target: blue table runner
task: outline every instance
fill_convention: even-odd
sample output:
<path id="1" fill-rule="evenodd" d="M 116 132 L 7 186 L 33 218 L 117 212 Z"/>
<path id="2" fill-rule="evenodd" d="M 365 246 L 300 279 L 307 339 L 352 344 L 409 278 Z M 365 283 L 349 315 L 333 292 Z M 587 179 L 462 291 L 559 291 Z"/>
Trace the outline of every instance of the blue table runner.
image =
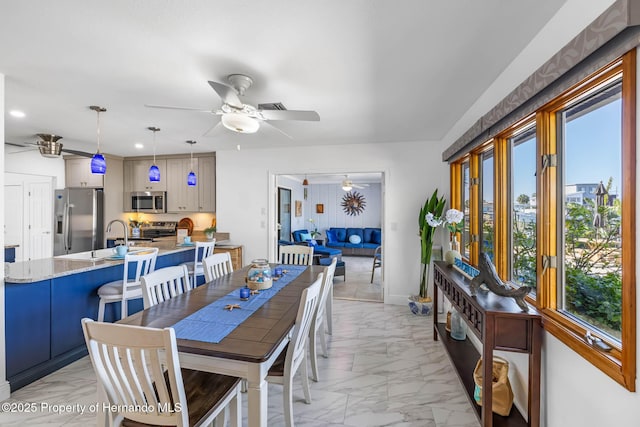
<path id="1" fill-rule="evenodd" d="M 230 333 L 283 288 L 290 283 L 306 270 L 308 266 L 290 265 L 277 266 L 288 272 L 275 281 L 270 289 L 262 290 L 257 294 L 252 296 L 246 301 L 240 300 L 239 288 L 183 319 L 173 326 L 177 338 L 214 343 L 218 343 Z M 225 310 L 224 307 L 230 304 L 239 304 L 242 309 Z"/>

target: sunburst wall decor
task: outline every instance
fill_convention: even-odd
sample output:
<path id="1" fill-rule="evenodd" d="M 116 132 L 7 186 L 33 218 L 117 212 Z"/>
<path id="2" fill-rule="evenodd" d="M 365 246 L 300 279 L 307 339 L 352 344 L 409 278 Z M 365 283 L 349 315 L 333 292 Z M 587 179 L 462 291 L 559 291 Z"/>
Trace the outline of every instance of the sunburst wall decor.
<path id="1" fill-rule="evenodd" d="M 364 196 L 355 191 L 353 192 L 348 192 L 343 196 L 341 205 L 346 214 L 351 216 L 355 216 L 361 214 L 364 210 L 366 203 Z"/>

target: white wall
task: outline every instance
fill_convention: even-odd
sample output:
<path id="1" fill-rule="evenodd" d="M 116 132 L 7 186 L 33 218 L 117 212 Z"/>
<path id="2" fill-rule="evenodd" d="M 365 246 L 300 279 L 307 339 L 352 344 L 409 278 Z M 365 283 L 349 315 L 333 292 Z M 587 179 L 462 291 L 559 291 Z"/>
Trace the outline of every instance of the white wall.
<path id="1" fill-rule="evenodd" d="M 381 196 L 382 188 L 381 183 L 372 183 L 361 189 L 353 188 L 352 192 L 356 192 L 365 198 L 365 209 L 360 215 L 347 215 L 341 205 L 342 199 L 346 193 L 339 184 L 313 184 L 308 186 L 308 197 L 303 205 L 307 223 L 302 227 L 311 230 L 316 226 L 321 233 L 326 236 L 324 232 L 328 227 L 382 227 L 382 200 Z M 316 213 L 316 204 L 324 204 L 324 213 L 320 214 Z M 310 218 L 314 220 L 314 225 L 308 222 Z"/>
<path id="2" fill-rule="evenodd" d="M 46 158 L 40 155 L 38 149 L 23 149 L 5 145 L 4 154 L 4 172 L 10 172 L 24 174 L 46 176 L 54 177 L 54 189 L 63 189 L 65 186 L 65 165 L 62 156 L 58 158 Z"/>
<path id="3" fill-rule="evenodd" d="M 0 279 L 0 401 L 9 398 L 10 394 L 9 384 L 6 380 L 5 333 L 4 309 L 5 305 L 4 288 L 5 283 L 4 280 L 5 275 L 4 266 L 4 249 L 0 259 L 0 270 L 1 274 Z M 5 88 L 4 84 L 5 80 L 4 74 L 0 74 L 0 135 L 4 138 L 4 102 Z M 0 200 L 4 200 L 4 173 L 0 173 Z M 0 209 L 0 221 L 4 226 L 4 209 Z M 0 153 L 0 165 L 4 165 L 4 149 Z M 0 236 L 0 242 L 4 248 L 4 232 Z"/>
<path id="4" fill-rule="evenodd" d="M 548 333 L 544 333 L 542 358 L 541 425 L 548 427 L 580 427 L 605 426 L 628 427 L 640 425 L 640 393 L 631 393 L 597 369 L 568 347 Z M 615 0 L 568 0 L 561 9 L 541 32 L 506 69 L 457 123 L 445 138 L 444 147 L 449 146 L 481 116 L 496 104 L 612 4 Z M 511 361 L 512 376 L 521 392 L 517 397 L 520 405 L 524 404 L 526 410 L 526 397 L 522 395 L 527 376 L 526 358 L 510 353 L 499 353 Z M 636 239 L 636 266 L 640 260 L 640 233 Z M 640 292 L 637 292 L 635 307 L 640 307 Z M 636 326 L 636 342 L 640 343 L 640 335 Z M 640 369 L 640 351 L 635 366 Z M 638 217 L 636 222 L 640 221 L 640 206 L 637 206 Z"/>
<path id="5" fill-rule="evenodd" d="M 217 153 L 217 217 L 219 226 L 232 234 L 234 242 L 245 245 L 246 259 L 273 257 L 276 237 L 274 220 L 276 205 L 276 176 L 282 174 L 369 172 L 384 172 L 384 182 L 383 243 L 385 255 L 385 302 L 404 305 L 408 295 L 417 293 L 419 288 L 419 266 L 420 252 L 418 234 L 417 215 L 426 198 L 437 188 L 444 194 L 448 193 L 449 177 L 448 166 L 440 161 L 440 154 L 445 147 L 440 143 L 430 142 L 397 143 L 302 147 L 261 150 L 224 151 Z M 319 166 L 315 159 L 326 158 L 326 153 L 339 150 L 341 156 L 331 156 L 331 161 Z"/>

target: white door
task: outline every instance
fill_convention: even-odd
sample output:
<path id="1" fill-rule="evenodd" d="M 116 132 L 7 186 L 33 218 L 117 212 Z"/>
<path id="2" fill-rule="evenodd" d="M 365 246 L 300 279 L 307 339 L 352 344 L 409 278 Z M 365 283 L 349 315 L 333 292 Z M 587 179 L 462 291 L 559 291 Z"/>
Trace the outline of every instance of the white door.
<path id="1" fill-rule="evenodd" d="M 4 210 L 5 214 L 4 237 L 5 245 L 19 245 L 16 249 L 16 261 L 23 261 L 23 250 L 24 246 L 23 239 L 24 215 L 23 192 L 23 185 L 5 185 L 5 203 Z"/>
<path id="2" fill-rule="evenodd" d="M 40 182 L 28 183 L 29 228 L 28 226 L 29 250 L 29 259 L 36 259 L 53 257 L 53 192 L 51 183 Z"/>

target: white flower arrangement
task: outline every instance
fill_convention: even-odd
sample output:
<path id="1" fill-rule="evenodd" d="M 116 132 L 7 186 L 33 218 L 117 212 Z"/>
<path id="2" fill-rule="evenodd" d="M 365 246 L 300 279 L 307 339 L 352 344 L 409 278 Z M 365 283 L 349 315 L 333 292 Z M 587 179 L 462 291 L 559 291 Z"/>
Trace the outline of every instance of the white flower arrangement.
<path id="1" fill-rule="evenodd" d="M 463 230 L 464 222 L 464 213 L 456 209 L 448 209 L 443 217 L 436 217 L 430 212 L 426 214 L 425 219 L 428 224 L 432 227 L 437 227 L 441 225 L 445 226 L 449 231 L 451 233 L 457 233 Z"/>

